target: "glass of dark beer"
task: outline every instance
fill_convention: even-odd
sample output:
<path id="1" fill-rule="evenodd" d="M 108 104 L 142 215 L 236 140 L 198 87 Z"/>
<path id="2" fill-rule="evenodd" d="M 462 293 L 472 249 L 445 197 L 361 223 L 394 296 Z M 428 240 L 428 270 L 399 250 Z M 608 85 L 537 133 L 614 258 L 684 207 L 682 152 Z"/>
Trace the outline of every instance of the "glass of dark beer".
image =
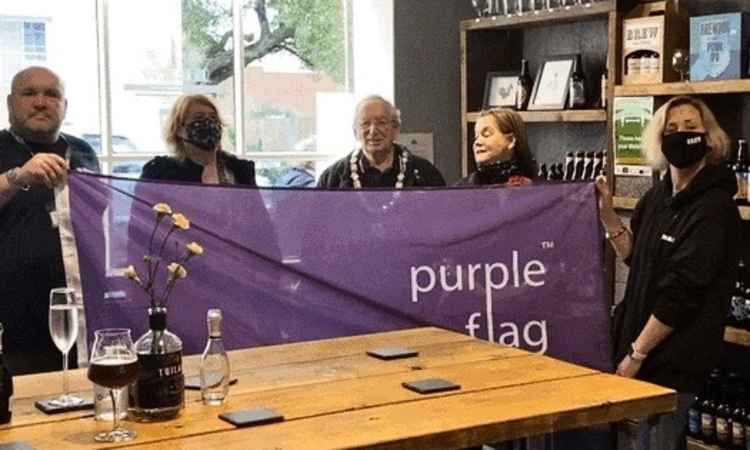
<path id="1" fill-rule="evenodd" d="M 123 442 L 133 440 L 136 435 L 135 431 L 121 427 L 119 421 L 119 390 L 136 380 L 138 369 L 138 361 L 131 335 L 131 329 L 110 328 L 95 331 L 95 339 L 91 355 L 88 377 L 91 381 L 110 390 L 110 394 L 113 404 L 113 430 L 106 432 L 101 432 L 93 436 L 96 442 Z"/>

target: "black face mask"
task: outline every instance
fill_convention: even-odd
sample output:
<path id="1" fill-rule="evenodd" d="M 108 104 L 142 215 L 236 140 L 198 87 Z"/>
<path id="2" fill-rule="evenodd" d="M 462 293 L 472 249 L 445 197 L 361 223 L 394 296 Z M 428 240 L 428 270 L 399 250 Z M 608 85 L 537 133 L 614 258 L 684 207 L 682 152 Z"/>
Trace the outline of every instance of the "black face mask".
<path id="1" fill-rule="evenodd" d="M 707 152 L 706 134 L 701 132 L 678 132 L 664 135 L 662 139 L 662 151 L 668 162 L 673 166 L 681 169 L 693 166 L 704 158 Z"/>
<path id="2" fill-rule="evenodd" d="M 213 151 L 220 140 L 222 131 L 221 124 L 217 121 L 210 118 L 196 120 L 186 124 L 185 129 L 187 136 L 185 140 L 190 143 L 205 151 Z"/>

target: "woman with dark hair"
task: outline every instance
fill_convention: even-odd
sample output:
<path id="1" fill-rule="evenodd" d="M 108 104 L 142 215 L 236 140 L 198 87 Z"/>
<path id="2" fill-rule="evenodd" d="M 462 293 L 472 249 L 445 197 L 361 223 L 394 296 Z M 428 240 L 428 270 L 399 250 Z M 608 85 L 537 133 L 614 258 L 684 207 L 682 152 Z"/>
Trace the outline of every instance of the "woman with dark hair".
<path id="1" fill-rule="evenodd" d="M 164 138 L 174 156 L 158 156 L 144 165 L 141 176 L 142 179 L 166 180 L 215 184 L 228 184 L 255 185 L 254 162 L 240 159 L 222 150 L 221 145 L 223 127 L 216 105 L 205 95 L 183 95 L 174 104 L 164 128 Z"/>
<path id="2" fill-rule="evenodd" d="M 621 222 L 612 205 L 612 196 L 603 177 L 597 179 L 596 185 L 599 192 L 600 216 L 607 238 L 617 253 L 630 266 L 624 299 L 617 305 L 613 327 L 617 375 L 640 379 L 678 390 L 677 411 L 673 414 L 650 419 L 640 425 L 638 449 L 654 448 L 676 450 L 685 449 L 685 431 L 690 403 L 694 393 L 701 391 L 709 371 L 718 364 L 729 301 L 734 282 L 740 245 L 741 220 L 732 196 L 738 191 L 735 176 L 723 163 L 729 146 L 728 138 L 707 106 L 696 98 L 682 96 L 673 98 L 657 110 L 643 134 L 643 151 L 651 166 L 664 171 L 664 177 L 642 197 L 634 210 L 629 229 Z M 654 426 L 659 442 L 649 442 Z"/>
<path id="3" fill-rule="evenodd" d="M 493 109 L 481 112 L 480 116 L 475 125 L 475 138 L 473 149 L 477 171 L 458 182 L 458 186 L 468 186 L 491 185 L 499 184 L 512 186 L 530 184 L 534 174 L 534 165 L 528 145 L 528 140 L 525 125 L 520 115 L 514 111 L 507 109 Z"/>

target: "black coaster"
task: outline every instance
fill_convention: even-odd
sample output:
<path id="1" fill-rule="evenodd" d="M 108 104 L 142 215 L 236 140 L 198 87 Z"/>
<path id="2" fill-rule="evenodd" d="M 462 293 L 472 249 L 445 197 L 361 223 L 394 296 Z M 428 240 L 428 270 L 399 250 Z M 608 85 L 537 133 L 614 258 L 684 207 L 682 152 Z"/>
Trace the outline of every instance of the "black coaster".
<path id="1" fill-rule="evenodd" d="M 0 450 L 34 450 L 34 448 L 27 443 L 23 442 L 15 441 L 17 442 L 12 442 L 0 443 Z"/>
<path id="2" fill-rule="evenodd" d="M 388 360 L 406 358 L 415 357 L 419 355 L 419 352 L 412 349 L 407 348 L 403 347 L 383 347 L 379 348 L 373 349 L 366 351 L 367 354 L 373 357 L 385 360 Z"/>
<path id="3" fill-rule="evenodd" d="M 401 384 L 406 388 L 421 394 L 427 394 L 455 390 L 459 390 L 461 386 L 448 380 L 436 378 L 427 379 L 404 382 Z"/>
<path id="4" fill-rule="evenodd" d="M 265 408 L 257 408 L 252 410 L 247 410 L 228 412 L 219 414 L 219 418 L 236 426 L 237 427 L 245 427 L 280 422 L 284 420 L 283 416 L 275 411 Z"/>
<path id="5" fill-rule="evenodd" d="M 92 399 L 86 399 L 81 403 L 68 406 L 61 406 L 54 404 L 52 399 L 47 399 L 43 400 L 35 401 L 35 407 L 46 414 L 56 414 L 66 412 L 90 409 L 94 408 L 94 403 Z"/>

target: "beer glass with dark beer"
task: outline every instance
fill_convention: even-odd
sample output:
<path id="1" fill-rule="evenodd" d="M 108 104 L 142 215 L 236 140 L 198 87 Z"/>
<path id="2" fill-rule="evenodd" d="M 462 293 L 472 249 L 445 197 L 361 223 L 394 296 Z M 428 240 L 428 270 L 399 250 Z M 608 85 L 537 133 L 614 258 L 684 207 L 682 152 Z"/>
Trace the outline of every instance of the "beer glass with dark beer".
<path id="1" fill-rule="evenodd" d="M 113 427 L 111 431 L 98 433 L 93 438 L 98 442 L 121 442 L 133 440 L 136 435 L 135 431 L 121 427 L 119 423 L 119 390 L 136 380 L 138 369 L 138 361 L 131 335 L 130 329 L 112 329 L 95 330 L 95 338 L 88 371 L 88 378 L 93 382 L 109 389 L 113 404 Z"/>

